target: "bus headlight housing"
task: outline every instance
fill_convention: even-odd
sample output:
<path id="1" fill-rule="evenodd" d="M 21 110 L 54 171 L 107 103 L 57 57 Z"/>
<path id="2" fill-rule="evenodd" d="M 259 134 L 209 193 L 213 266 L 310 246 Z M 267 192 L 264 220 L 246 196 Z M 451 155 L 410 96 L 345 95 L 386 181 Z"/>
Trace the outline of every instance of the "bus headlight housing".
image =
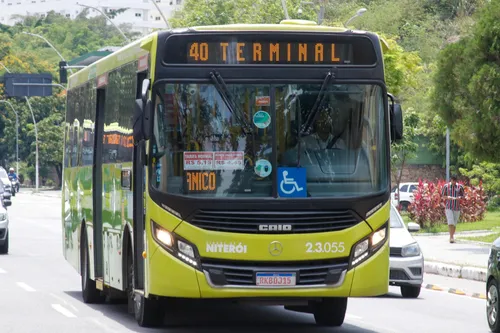
<path id="1" fill-rule="evenodd" d="M 355 244 L 351 253 L 350 268 L 353 268 L 363 262 L 372 255 L 379 250 L 388 238 L 388 223 L 386 222 L 382 227 L 372 233 L 366 238 Z"/>
<path id="2" fill-rule="evenodd" d="M 155 241 L 163 248 L 182 261 L 197 269 L 200 269 L 199 256 L 195 245 L 189 242 L 178 235 L 165 229 L 152 220 L 152 234 Z"/>

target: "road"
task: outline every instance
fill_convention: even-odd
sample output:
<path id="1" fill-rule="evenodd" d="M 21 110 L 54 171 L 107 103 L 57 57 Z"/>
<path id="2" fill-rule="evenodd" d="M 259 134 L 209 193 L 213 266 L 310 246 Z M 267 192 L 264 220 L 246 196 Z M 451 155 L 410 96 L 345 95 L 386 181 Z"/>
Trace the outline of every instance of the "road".
<path id="1" fill-rule="evenodd" d="M 196 304 L 166 319 L 175 325 L 158 329 L 142 329 L 128 313 L 124 304 L 85 305 L 81 300 L 79 274 L 62 258 L 62 243 L 60 215 L 60 198 L 37 196 L 27 193 L 19 193 L 13 200 L 13 204 L 8 210 L 11 222 L 11 249 L 8 255 L 0 257 L 0 332 L 5 333 L 35 332 L 39 333 L 120 332 L 176 332 L 180 333 L 215 332 L 220 333 L 231 332 L 288 333 L 303 332 L 376 333 L 430 333 L 434 332 L 475 333 L 489 332 L 485 316 L 485 300 L 438 291 L 423 289 L 419 299 L 412 300 L 402 299 L 398 288 L 391 288 L 387 296 L 376 298 L 350 299 L 345 324 L 339 329 L 317 328 L 311 315 L 289 312 L 280 307 L 228 306 L 211 306 L 204 304 Z M 448 284 L 442 287 L 462 288 L 475 292 L 484 292 L 484 287 L 481 283 L 427 275 L 424 283 Z"/>

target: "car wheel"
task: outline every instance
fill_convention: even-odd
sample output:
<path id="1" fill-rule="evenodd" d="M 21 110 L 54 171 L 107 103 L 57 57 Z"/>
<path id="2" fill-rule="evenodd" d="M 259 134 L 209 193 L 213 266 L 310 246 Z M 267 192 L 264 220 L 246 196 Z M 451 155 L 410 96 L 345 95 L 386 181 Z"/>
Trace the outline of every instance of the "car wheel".
<path id="1" fill-rule="evenodd" d="M 402 201 L 404 202 L 400 202 L 401 210 L 404 211 L 408 211 L 408 210 L 410 203 L 406 201 Z"/>
<path id="2" fill-rule="evenodd" d="M 487 318 L 489 327 L 492 332 L 499 333 L 500 331 L 500 325 L 498 321 L 499 305 L 498 292 L 498 288 L 496 280 L 492 279 L 488 282 L 487 289 Z"/>
<path id="3" fill-rule="evenodd" d="M 420 294 L 421 288 L 420 286 L 416 287 L 414 286 L 401 286 L 401 292 L 403 297 L 406 298 L 418 298 L 419 294 Z"/>
<path id="4" fill-rule="evenodd" d="M 348 298 L 326 298 L 319 302 L 315 302 L 313 306 L 313 312 L 315 320 L 317 325 L 322 326 L 338 327 L 342 325 L 344 321 L 347 307 Z"/>
<path id="5" fill-rule="evenodd" d="M 8 254 L 9 246 L 9 234 L 7 230 L 7 232 L 5 242 L 1 247 L 0 245 L 0 254 Z"/>

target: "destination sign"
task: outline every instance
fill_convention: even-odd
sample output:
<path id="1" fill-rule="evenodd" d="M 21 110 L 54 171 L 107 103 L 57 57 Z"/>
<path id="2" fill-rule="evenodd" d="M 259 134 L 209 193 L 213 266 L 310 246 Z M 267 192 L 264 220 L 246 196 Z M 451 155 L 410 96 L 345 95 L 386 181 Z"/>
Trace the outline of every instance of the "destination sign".
<path id="1" fill-rule="evenodd" d="M 257 65 L 261 64 L 292 65 L 370 65 L 376 64 L 377 58 L 373 44 L 368 38 L 360 36 L 350 37 L 334 35 L 300 34 L 295 35 L 270 33 L 266 34 L 201 35 L 173 36 L 167 40 L 167 51 L 164 58 L 166 63 L 238 65 Z"/>
<path id="2" fill-rule="evenodd" d="M 185 180 L 185 187 L 188 193 L 210 193 L 215 191 L 217 186 L 217 177 L 215 172 L 211 171 L 187 171 L 184 178 Z"/>

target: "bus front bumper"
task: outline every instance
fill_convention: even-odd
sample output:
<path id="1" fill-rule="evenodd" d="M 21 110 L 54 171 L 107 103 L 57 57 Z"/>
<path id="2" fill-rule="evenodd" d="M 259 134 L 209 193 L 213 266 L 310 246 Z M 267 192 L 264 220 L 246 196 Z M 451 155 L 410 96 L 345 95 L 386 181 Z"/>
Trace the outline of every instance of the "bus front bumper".
<path id="1" fill-rule="evenodd" d="M 262 287 L 254 285 L 217 285 L 212 281 L 208 272 L 196 269 L 182 261 L 159 246 L 149 259 L 148 282 L 146 290 L 147 295 L 152 294 L 158 296 L 181 298 L 225 299 L 230 298 L 262 298 L 269 299 L 296 298 L 303 299 L 325 297 L 366 297 L 383 295 L 388 292 L 389 280 L 389 248 L 387 240 L 382 247 L 365 261 L 351 269 L 345 269 L 336 283 L 329 285 L 300 285 L 288 287 Z"/>

